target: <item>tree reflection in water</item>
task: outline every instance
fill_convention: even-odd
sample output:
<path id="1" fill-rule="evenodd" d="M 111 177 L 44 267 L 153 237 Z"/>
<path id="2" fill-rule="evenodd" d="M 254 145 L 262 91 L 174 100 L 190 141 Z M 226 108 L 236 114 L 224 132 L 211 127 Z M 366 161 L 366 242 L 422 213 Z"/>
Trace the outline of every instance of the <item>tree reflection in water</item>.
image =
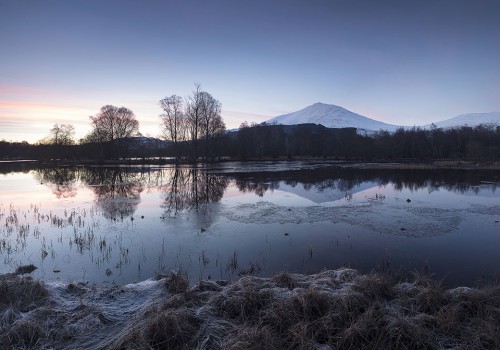
<path id="1" fill-rule="evenodd" d="M 264 196 L 265 192 L 269 191 L 273 191 L 279 188 L 279 181 L 275 180 L 269 181 L 262 180 L 260 181 L 256 181 L 253 179 L 244 178 L 242 179 L 236 179 L 236 185 L 239 191 L 244 193 L 247 192 L 253 192 L 260 197 Z"/>
<path id="2" fill-rule="evenodd" d="M 140 202 L 140 195 L 144 188 L 143 179 L 140 172 L 132 171 L 124 171 L 124 168 L 117 167 L 115 168 L 101 168 L 95 169 L 87 168 L 82 171 L 81 179 L 95 194 L 98 207 L 102 209 L 104 217 L 113 220 L 121 219 L 134 214 Z"/>
<path id="3" fill-rule="evenodd" d="M 105 217 L 111 220 L 121 219 L 134 214 L 140 202 L 140 196 L 145 187 L 160 187 L 162 202 L 161 206 L 164 210 L 163 218 L 177 217 L 181 211 L 195 209 L 200 224 L 208 225 L 207 219 L 201 216 L 207 212 L 207 204 L 219 202 L 232 178 L 240 192 L 252 192 L 261 197 L 268 191 L 278 189 L 281 183 L 294 187 L 300 185 L 306 190 L 326 191 L 333 190 L 348 192 L 365 182 L 371 182 L 382 186 L 393 184 L 395 190 L 400 191 L 404 189 L 416 190 L 427 189 L 429 193 L 443 188 L 457 193 L 476 192 L 484 185 L 482 181 L 484 172 L 459 171 L 453 170 L 423 170 L 349 169 L 336 167 L 310 170 L 295 170 L 275 172 L 238 172 L 230 174 L 217 174 L 197 168 L 185 167 L 164 168 L 146 172 L 141 168 L 136 167 L 130 168 L 119 167 L 109 168 L 54 167 L 34 170 L 34 177 L 49 188 L 57 198 L 70 198 L 76 196 L 79 181 L 95 192 L 97 205 L 102 209 Z M 489 187 L 495 193 L 497 183 L 490 183 Z"/>
<path id="4" fill-rule="evenodd" d="M 71 198 L 76 196 L 77 192 L 77 188 L 76 184 L 77 178 L 77 168 L 71 167 L 59 167 L 55 168 L 42 168 L 34 171 L 34 176 L 37 181 L 47 186 L 58 199 L 63 198 Z"/>
<path id="5" fill-rule="evenodd" d="M 441 188 L 445 190 L 462 194 L 469 192 L 477 193 L 483 185 L 488 185 L 492 192 L 496 191 L 496 182 L 484 182 L 483 179 L 498 179 L 494 172 L 485 170 L 480 172 L 463 170 L 447 169 L 420 170 L 390 169 L 353 169 L 336 167 L 310 170 L 298 170 L 275 172 L 268 172 L 236 173 L 228 175 L 235 181 L 240 192 L 253 192 L 261 198 L 268 191 L 273 191 L 279 188 L 280 182 L 290 186 L 295 187 L 300 184 L 307 191 L 314 189 L 318 191 L 333 190 L 348 192 L 357 186 L 369 182 L 382 186 L 393 184 L 395 190 L 400 191 L 407 189 L 414 191 L 427 189 L 429 193 L 437 191 Z"/>
<path id="6" fill-rule="evenodd" d="M 206 218 L 203 219 L 200 217 L 207 213 L 207 204 L 216 203 L 221 200 L 228 185 L 228 178 L 197 169 L 176 167 L 174 169 L 165 169 L 167 182 L 161 187 L 164 212 L 163 219 L 177 217 L 182 210 L 195 210 L 198 218 L 201 224 L 209 225 Z"/>
<path id="7" fill-rule="evenodd" d="M 137 266 L 138 276 L 148 276 L 167 267 L 183 264 L 212 275 L 220 267 L 214 261 L 224 261 L 239 249 L 241 261 L 246 254 L 252 258 L 269 248 L 282 238 L 283 234 L 254 243 L 258 250 L 237 247 L 238 239 L 224 234 L 240 227 L 239 215 L 229 216 L 233 211 L 252 210 L 252 206 L 238 205 L 257 202 L 252 194 L 262 197 L 279 188 L 307 199 L 312 198 L 321 204 L 323 199 L 338 198 L 334 191 L 340 192 L 340 196 L 359 187 L 363 189 L 388 185 L 388 193 L 405 190 L 431 192 L 440 190 L 460 193 L 495 192 L 500 180 L 497 171 L 440 170 L 348 169 L 330 166 L 317 169 L 288 170 L 266 171 L 243 171 L 257 168 L 244 165 L 222 164 L 217 166 L 197 167 L 149 166 L 95 167 L 55 167 L 40 169 L 33 167 L 31 173 L 37 181 L 47 187 L 50 199 L 59 198 L 63 200 L 25 206 L 0 205 L 0 217 L 4 222 L 0 229 L 0 252 L 6 265 L 20 261 L 34 251 L 45 263 L 45 271 L 61 269 L 69 278 L 82 278 L 74 261 L 80 261 L 94 281 L 119 281 L 128 282 L 135 278 L 132 270 Z M 391 217 L 370 217 L 370 211 L 364 216 L 375 223 L 358 226 L 364 231 L 390 227 L 379 232 L 389 233 L 392 228 L 399 233 L 401 227 L 397 221 L 391 229 Z M 343 246 L 341 233 L 335 233 L 340 263 L 350 262 L 351 251 Z M 309 220 L 303 226 L 295 228 L 293 219 L 263 221 L 256 215 L 251 224 L 282 222 L 293 224 L 286 230 L 309 231 Z M 290 245 L 293 255 L 300 256 L 309 243 L 307 234 L 292 236 L 306 245 Z M 291 215 L 282 204 L 282 198 L 296 199 L 287 193 L 275 195 L 277 206 L 281 206 L 274 215 Z M 222 202 L 227 186 L 231 186 L 230 194 L 235 196 L 234 185 L 242 192 L 251 192 L 252 196 L 241 196 Z M 147 220 L 131 223 L 130 219 L 123 222 L 111 222 L 137 213 L 146 214 Z M 418 211 L 424 219 L 441 206 L 438 195 L 438 201 L 429 200 L 431 210 Z M 453 221 L 463 212 L 447 210 L 444 215 L 438 214 L 430 224 L 443 217 Z M 330 259 L 330 255 L 322 255 L 315 247 L 313 263 Z M 308 215 L 320 206 L 313 205 L 311 210 L 300 208 L 293 212 Z M 210 243 L 194 232 L 208 229 Z M 487 215 L 496 215 L 497 207 L 483 209 Z M 358 241 L 355 248 L 364 249 L 371 244 Z M 367 266 L 378 261 L 373 256 L 365 258 Z M 463 215 L 476 215 L 475 208 L 471 206 Z M 403 219 L 408 206 L 404 205 L 398 212 Z M 192 258 L 200 248 L 198 267 Z M 483 198 L 470 198 L 472 203 L 482 203 Z M 326 230 L 325 237 L 330 236 L 330 225 L 325 223 Z M 11 197 L 3 196 L 5 205 L 7 198 L 18 198 L 15 190 Z M 304 191 L 325 192 L 325 196 L 313 194 Z M 314 227 L 323 227 L 323 220 L 319 224 L 313 219 Z M 99 226 L 101 218 L 112 221 Z M 243 232 L 251 232 L 255 226 L 249 226 Z M 418 256 L 410 264 L 419 264 Z M 373 206 L 382 210 L 390 206 Z M 491 198 L 486 198 L 484 203 L 491 203 Z M 262 263 L 263 270 L 271 267 Z M 275 198 L 264 198 L 272 203 Z M 394 243 L 394 249 L 399 249 L 398 243 Z M 71 248 L 76 242 L 78 250 Z M 299 205 L 309 203 L 299 200 Z M 89 194 L 96 202 L 89 201 Z M 271 255 L 263 255 L 271 261 Z M 346 224 L 357 221 L 356 217 Z M 291 241 L 292 233 L 286 239 Z M 379 226 L 387 221 L 387 226 Z M 422 254 L 428 253 L 422 248 Z"/>

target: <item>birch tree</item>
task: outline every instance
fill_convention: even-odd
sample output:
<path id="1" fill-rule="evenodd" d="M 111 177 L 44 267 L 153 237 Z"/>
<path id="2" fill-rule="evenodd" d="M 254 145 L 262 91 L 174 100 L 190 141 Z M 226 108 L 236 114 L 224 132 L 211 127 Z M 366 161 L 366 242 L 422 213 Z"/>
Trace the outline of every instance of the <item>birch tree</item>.
<path id="1" fill-rule="evenodd" d="M 160 116 L 162 120 L 162 126 L 164 139 L 172 141 L 176 158 L 179 158 L 178 143 L 186 140 L 187 124 L 186 115 L 183 110 L 183 102 L 182 98 L 176 95 L 172 95 L 159 101 L 159 103 L 164 112 Z"/>

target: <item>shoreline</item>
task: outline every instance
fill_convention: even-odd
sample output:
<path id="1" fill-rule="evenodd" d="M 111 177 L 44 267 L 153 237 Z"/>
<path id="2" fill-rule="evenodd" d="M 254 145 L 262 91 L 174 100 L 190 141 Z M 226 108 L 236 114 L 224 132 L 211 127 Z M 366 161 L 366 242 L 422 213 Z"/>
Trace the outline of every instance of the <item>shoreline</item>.
<path id="1" fill-rule="evenodd" d="M 176 163 L 170 160 L 154 160 L 148 159 L 93 161 L 89 160 L 85 161 L 33 160 L 0 160 L 0 169 L 9 167 L 14 168 L 25 168 L 30 166 L 41 167 L 48 167 L 59 166 L 63 167 L 72 166 L 96 166 L 103 167 L 126 166 L 164 165 L 173 166 L 188 166 L 213 165 L 231 163 L 240 163 L 244 164 L 255 163 L 277 163 L 292 164 L 298 162 L 308 162 L 312 164 L 322 164 L 346 168 L 363 169 L 404 169 L 411 170 L 428 169 L 426 170 L 439 169 L 476 170 L 500 170 L 500 160 L 480 161 L 453 159 L 423 160 L 408 159 L 384 160 L 346 160 L 315 158 L 299 158 L 291 159 L 279 158 L 277 159 L 254 159 L 250 160 L 232 159 L 213 161 L 185 162 Z"/>
<path id="2" fill-rule="evenodd" d="M 139 349 L 146 348 L 211 349 L 226 348 L 249 349 L 308 348 L 315 349 L 346 348 L 382 348 L 386 349 L 415 348 L 450 348 L 463 347 L 479 349 L 491 349 L 500 347 L 500 285 L 477 288 L 461 287 L 445 290 L 438 281 L 419 275 L 408 281 L 396 281 L 381 273 L 360 274 L 355 270 L 344 268 L 309 275 L 281 273 L 269 278 L 247 276 L 233 282 L 221 281 L 201 281 L 190 288 L 186 276 L 181 272 L 172 272 L 168 275 L 125 286 L 101 287 L 72 282 L 45 283 L 13 275 L 0 275 L 0 343 L 9 348 L 36 348 Z"/>

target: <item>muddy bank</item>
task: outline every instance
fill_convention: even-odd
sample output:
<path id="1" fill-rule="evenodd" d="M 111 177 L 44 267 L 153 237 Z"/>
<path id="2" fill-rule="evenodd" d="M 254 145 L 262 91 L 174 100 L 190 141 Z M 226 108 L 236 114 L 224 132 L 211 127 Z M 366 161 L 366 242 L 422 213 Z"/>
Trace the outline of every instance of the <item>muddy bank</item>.
<path id="1" fill-rule="evenodd" d="M 16 348 L 159 349 L 274 349 L 285 348 L 330 349 L 339 348 L 368 349 L 423 349 L 456 348 L 491 349 L 500 348 L 500 285 L 473 289 L 464 287 L 446 290 L 436 281 L 416 275 L 411 281 L 394 281 L 382 274 L 361 275 L 351 269 L 339 269 L 308 275 L 282 273 L 270 278 L 248 276 L 229 284 L 223 281 L 203 281 L 190 288 L 184 275 L 175 273 L 157 279 L 124 286 L 100 287 L 76 283 L 44 283 L 12 275 L 0 276 L 0 348 Z"/>

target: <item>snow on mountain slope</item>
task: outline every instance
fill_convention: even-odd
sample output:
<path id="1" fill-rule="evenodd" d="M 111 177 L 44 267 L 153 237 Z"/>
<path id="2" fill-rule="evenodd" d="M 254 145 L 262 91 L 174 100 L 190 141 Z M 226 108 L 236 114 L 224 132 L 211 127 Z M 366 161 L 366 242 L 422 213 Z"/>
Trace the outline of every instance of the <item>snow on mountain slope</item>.
<path id="1" fill-rule="evenodd" d="M 338 128 L 353 127 L 358 129 L 358 133 L 371 133 L 381 130 L 386 130 L 392 132 L 396 130 L 398 126 L 381 122 L 355 113 L 339 106 L 321 103 L 316 103 L 301 110 L 287 114 L 278 116 L 267 121 L 268 124 L 277 123 L 275 124 L 293 125 L 309 123 L 322 125 L 329 128 Z M 491 124 L 500 126 L 500 112 L 491 112 L 489 113 L 473 113 L 463 114 L 450 119 L 444 120 L 433 124 L 440 128 L 450 128 L 463 126 L 465 125 L 474 127 L 483 124 Z M 431 128 L 431 124 L 421 126 L 426 129 Z M 405 128 L 412 128 L 413 127 L 403 127 Z"/>
<path id="2" fill-rule="evenodd" d="M 397 129 L 397 125 L 388 124 L 368 118 L 338 106 L 321 103 L 316 103 L 301 110 L 287 114 L 278 116 L 267 121 L 270 125 L 273 123 L 287 125 L 292 125 L 308 123 L 319 124 L 329 128 L 339 128 L 352 127 L 356 128 L 360 131 L 372 132 L 381 130 L 394 131 Z"/>
<path id="3" fill-rule="evenodd" d="M 477 126 L 481 124 L 487 124 L 500 125 L 500 112 L 492 112 L 488 113 L 473 113 L 463 114 L 449 119 L 434 123 L 437 127 L 442 128 L 450 128 L 462 126 L 466 125 L 473 127 Z M 432 125 L 425 125 L 424 128 L 428 128 Z"/>

